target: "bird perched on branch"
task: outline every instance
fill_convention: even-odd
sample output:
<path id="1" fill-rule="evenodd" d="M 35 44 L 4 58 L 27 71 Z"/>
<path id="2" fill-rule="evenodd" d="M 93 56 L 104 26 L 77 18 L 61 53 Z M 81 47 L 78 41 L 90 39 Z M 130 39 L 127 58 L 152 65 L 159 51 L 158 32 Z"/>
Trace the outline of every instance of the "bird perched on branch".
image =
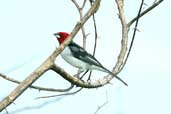
<path id="1" fill-rule="evenodd" d="M 87 52 L 87 51 L 77 44 L 75 42 L 71 41 L 65 48 L 61 53 L 62 58 L 70 64 L 75 67 L 78 68 L 83 71 L 88 71 L 88 70 L 92 71 L 93 70 L 97 70 L 108 73 L 113 76 L 119 80 L 124 84 L 127 86 L 127 85 L 123 80 L 106 68 L 93 56 Z M 61 44 L 68 38 L 69 34 L 66 32 L 59 32 L 54 34 L 57 39 L 59 43 L 60 44 Z"/>

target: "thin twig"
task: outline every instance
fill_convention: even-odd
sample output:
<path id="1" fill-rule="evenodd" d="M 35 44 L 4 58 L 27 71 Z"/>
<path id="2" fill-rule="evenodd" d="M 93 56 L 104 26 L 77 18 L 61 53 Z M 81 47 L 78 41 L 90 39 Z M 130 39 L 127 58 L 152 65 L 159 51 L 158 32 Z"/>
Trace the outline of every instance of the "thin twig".
<path id="1" fill-rule="evenodd" d="M 93 15 L 93 20 L 95 33 L 95 40 L 94 45 L 93 56 L 95 56 L 96 49 L 97 45 L 97 38 L 98 40 L 97 29 L 96 22 L 95 15 Z"/>
<path id="2" fill-rule="evenodd" d="M 157 6 L 162 2 L 165 0 L 158 0 L 160 1 L 156 1 L 152 4 L 154 5 L 152 5 L 144 11 L 141 13 L 139 17 L 141 17 L 153 9 Z M 137 16 L 131 20 L 127 25 L 129 27 L 136 21 L 138 17 Z"/>
<path id="3" fill-rule="evenodd" d="M 96 49 L 97 45 L 97 39 L 98 37 L 97 32 L 97 28 L 96 23 L 95 14 L 93 14 L 92 18 L 93 16 L 93 20 L 94 30 L 95 36 L 95 40 L 93 52 L 93 56 L 95 56 Z M 93 1 L 89 0 L 91 6 L 92 6 L 92 2 Z"/>
<path id="4" fill-rule="evenodd" d="M 87 1 L 88 0 L 84 0 L 84 1 L 81 7 L 83 9 Z"/>
<path id="5" fill-rule="evenodd" d="M 76 91 L 62 94 L 52 95 L 39 97 L 35 98 L 35 99 L 48 98 L 56 97 L 69 95 L 73 95 L 81 91 L 83 88 L 81 88 L 77 90 Z"/>
<path id="6" fill-rule="evenodd" d="M 5 110 L 6 114 L 9 114 L 8 110 L 5 108 Z"/>
<path id="7" fill-rule="evenodd" d="M 65 89 L 57 89 L 51 88 L 47 88 L 36 86 L 31 85 L 30 88 L 36 89 L 40 91 L 44 91 L 57 92 L 65 92 L 70 90 L 74 87 L 73 86 L 71 83 L 70 87 L 69 87 Z M 19 84 L 22 82 L 15 79 L 9 77 L 5 75 L 0 73 L 0 77 L 1 77 L 9 81 Z"/>
<path id="8" fill-rule="evenodd" d="M 97 39 L 98 37 L 97 32 L 97 28 L 96 23 L 95 14 L 93 14 L 92 18 L 93 16 L 93 22 L 95 35 L 94 47 L 93 52 L 93 56 L 95 56 L 96 49 L 97 45 Z M 90 72 L 87 80 L 90 80 L 92 72 L 91 70 Z M 92 0 L 89 0 L 91 7 L 93 3 Z"/>
<path id="9" fill-rule="evenodd" d="M 87 0 L 84 0 L 82 6 L 79 5 L 76 1 L 77 0 L 71 0 L 74 4 L 76 7 L 78 11 L 80 16 L 80 21 L 82 19 L 83 15 L 83 9 L 85 5 Z M 81 28 L 82 33 L 83 37 L 83 47 L 85 50 L 86 46 L 86 36 L 84 24 Z"/>
<path id="10" fill-rule="evenodd" d="M 78 11 L 80 16 L 80 21 L 82 19 L 83 15 L 83 9 L 85 5 L 87 0 L 84 0 L 82 6 L 79 5 L 76 1 L 77 0 L 71 0 L 74 4 L 76 7 Z M 81 28 L 83 39 L 83 47 L 85 50 L 86 46 L 86 42 L 87 36 L 85 32 L 85 29 L 84 24 Z M 78 72 L 77 75 L 78 73 L 77 77 L 79 77 L 80 72 L 78 69 Z"/>
<path id="11" fill-rule="evenodd" d="M 123 69 L 127 61 L 131 51 L 135 37 L 137 29 L 135 28 L 137 28 L 140 17 L 141 12 L 144 2 L 144 0 L 142 0 L 138 13 L 136 20 L 137 18 L 136 22 L 135 27 L 132 38 L 130 46 L 127 54 L 124 62 L 121 68 L 120 67 L 120 71 Z"/>
<path id="12" fill-rule="evenodd" d="M 106 90 L 106 100 L 102 105 L 98 106 L 98 107 L 94 114 L 97 114 L 99 111 L 100 110 L 106 105 L 108 104 L 108 95 Z"/>

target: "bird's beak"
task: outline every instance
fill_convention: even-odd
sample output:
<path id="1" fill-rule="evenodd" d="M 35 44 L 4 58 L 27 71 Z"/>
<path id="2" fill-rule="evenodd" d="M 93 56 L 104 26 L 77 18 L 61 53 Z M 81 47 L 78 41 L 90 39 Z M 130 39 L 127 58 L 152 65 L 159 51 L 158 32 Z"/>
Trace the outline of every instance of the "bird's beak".
<path id="1" fill-rule="evenodd" d="M 59 34 L 57 33 L 52 34 L 55 36 L 56 36 Z"/>

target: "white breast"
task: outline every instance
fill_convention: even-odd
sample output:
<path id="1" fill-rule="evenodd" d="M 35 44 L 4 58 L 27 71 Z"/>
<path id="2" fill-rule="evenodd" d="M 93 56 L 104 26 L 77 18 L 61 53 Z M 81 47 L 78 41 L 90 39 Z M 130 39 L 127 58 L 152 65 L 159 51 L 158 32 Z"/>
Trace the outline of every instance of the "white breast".
<path id="1" fill-rule="evenodd" d="M 62 51 L 61 55 L 63 59 L 73 66 L 83 70 L 86 70 L 88 66 L 87 65 L 86 63 L 74 57 L 73 57 L 72 53 L 68 47 L 67 47 Z"/>
<path id="2" fill-rule="evenodd" d="M 105 70 L 100 67 L 93 65 L 91 65 L 78 59 L 73 56 L 71 50 L 67 47 L 62 51 L 61 55 L 63 59 L 73 66 L 82 70 L 82 71 L 89 70 L 93 70 L 94 69 L 99 70 L 105 72 L 107 72 Z"/>

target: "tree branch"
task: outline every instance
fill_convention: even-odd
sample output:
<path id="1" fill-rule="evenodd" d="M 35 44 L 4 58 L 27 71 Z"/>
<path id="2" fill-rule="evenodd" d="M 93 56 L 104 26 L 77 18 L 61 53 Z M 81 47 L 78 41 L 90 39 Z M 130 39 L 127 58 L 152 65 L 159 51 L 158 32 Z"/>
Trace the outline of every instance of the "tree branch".
<path id="1" fill-rule="evenodd" d="M 122 37 L 121 44 L 121 48 L 118 58 L 117 62 L 114 68 L 113 69 L 114 73 L 116 74 L 120 72 L 120 69 L 123 63 L 126 53 L 127 49 L 128 35 L 128 29 L 125 16 L 124 13 L 123 4 L 123 0 L 116 0 L 116 3 L 118 7 L 120 22 L 121 20 L 122 30 Z"/>
<path id="2" fill-rule="evenodd" d="M 129 57 L 133 44 L 135 37 L 135 36 L 137 29 L 139 19 L 145 14 L 152 10 L 153 9 L 163 1 L 164 0 L 157 1 L 159 2 L 154 2 L 154 4 L 141 13 L 142 7 L 144 3 L 144 1 L 142 0 L 139 10 L 138 15 L 127 24 L 128 28 L 129 31 L 130 26 L 135 22 L 136 22 L 135 26 L 134 29 L 135 27 L 133 34 L 129 48 L 128 52 L 125 59 L 123 64 L 121 68 L 120 67 L 120 71 L 123 69 Z"/>
<path id="3" fill-rule="evenodd" d="M 135 27 L 132 38 L 130 46 L 127 54 L 123 64 L 121 68 L 120 67 L 120 71 L 123 69 L 127 61 L 131 51 L 135 37 L 137 29 L 138 23 L 140 18 L 141 12 L 144 2 L 144 0 L 142 0 L 138 13 L 137 16 L 136 20 L 137 18 L 136 22 Z"/>
<path id="4" fill-rule="evenodd" d="M 160 0 L 153 3 L 155 4 L 152 5 L 140 14 L 140 17 L 144 16 L 144 15 L 153 9 L 157 6 L 162 2 L 165 0 Z M 127 25 L 129 27 L 137 20 L 138 16 L 137 16 L 131 20 Z"/>
<path id="5" fill-rule="evenodd" d="M 57 89 L 51 88 L 47 88 L 36 86 L 31 85 L 30 88 L 36 89 L 40 91 L 44 91 L 57 92 L 65 92 L 70 90 L 74 87 L 73 86 L 71 83 L 70 87 L 69 87 L 65 89 Z M 5 75 L 0 73 L 0 77 L 1 77 L 9 81 L 19 84 L 22 82 L 15 79 L 9 77 Z"/>
<path id="6" fill-rule="evenodd" d="M 76 7 L 78 11 L 80 16 L 80 21 L 83 17 L 83 9 L 85 5 L 87 0 L 84 0 L 82 5 L 80 8 L 80 5 L 75 1 L 77 0 L 71 0 L 74 4 Z M 86 40 L 87 36 L 85 32 L 85 29 L 84 24 L 81 28 L 82 33 L 83 37 L 83 47 L 85 50 L 86 46 Z"/>
<path id="7" fill-rule="evenodd" d="M 60 96 L 73 95 L 81 91 L 83 88 L 79 88 L 79 89 L 73 92 L 65 93 L 61 94 L 53 95 L 46 96 L 38 97 L 35 99 L 48 98 L 56 97 Z"/>
<path id="8" fill-rule="evenodd" d="M 97 114 L 100 110 L 101 109 L 106 105 L 108 104 L 108 95 L 106 90 L 106 101 L 97 108 L 94 114 Z"/>
<path id="9" fill-rule="evenodd" d="M 98 82 L 95 83 L 91 82 L 86 82 L 82 80 L 79 79 L 79 78 L 72 76 L 69 74 L 63 69 L 62 69 L 58 66 L 54 64 L 52 68 L 52 70 L 59 74 L 60 75 L 65 79 L 72 83 L 73 84 L 79 87 L 88 88 L 95 88 L 103 86 L 105 84 L 102 84 Z"/>
<path id="10" fill-rule="evenodd" d="M 9 104 L 13 103 L 15 99 L 21 95 L 30 85 L 34 82 L 42 75 L 53 65 L 51 61 L 50 63 L 51 59 L 49 59 L 47 60 L 39 67 L 32 73 L 22 82 L 7 96 L 0 102 L 0 112 L 6 108 Z"/>
<path id="11" fill-rule="evenodd" d="M 9 105 L 18 97 L 33 83 L 48 70 L 52 67 L 56 58 L 61 52 L 70 42 L 80 29 L 83 25 L 92 15 L 93 14 L 98 10 L 98 6 L 100 5 L 101 0 L 96 0 L 93 5 L 88 11 L 85 15 L 81 20 L 81 21 L 77 23 L 70 35 L 68 39 L 54 51 L 50 57 L 47 57 L 49 58 L 32 73 L 22 82 L 7 96 L 0 102 L 0 113 L 3 110 Z"/>

